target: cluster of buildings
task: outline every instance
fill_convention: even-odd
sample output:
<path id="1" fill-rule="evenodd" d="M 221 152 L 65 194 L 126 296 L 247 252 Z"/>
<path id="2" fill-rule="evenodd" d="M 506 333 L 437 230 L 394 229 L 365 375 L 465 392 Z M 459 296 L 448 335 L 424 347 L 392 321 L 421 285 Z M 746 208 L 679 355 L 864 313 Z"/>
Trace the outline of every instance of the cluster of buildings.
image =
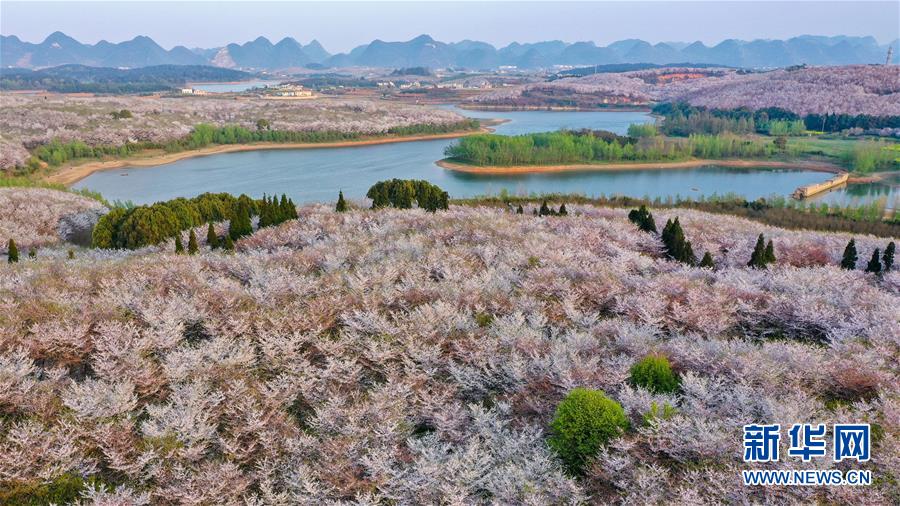
<path id="1" fill-rule="evenodd" d="M 262 98 L 281 99 L 293 99 L 314 98 L 313 92 L 298 84 L 285 83 L 283 84 L 267 85 L 261 88 L 253 88 L 244 92 L 237 93 L 247 93 L 256 94 Z M 181 95 L 190 95 L 197 96 L 213 94 L 217 93 L 195 88 L 182 88 L 180 91 Z M 224 94 L 229 91 L 223 91 Z"/>
<path id="2" fill-rule="evenodd" d="M 396 83 L 393 81 L 380 81 L 376 83 L 377 87 L 387 89 L 391 88 L 408 89 L 490 89 L 494 87 L 490 81 L 482 79 L 476 80 L 455 81 L 445 82 L 422 82 L 418 81 L 406 82 L 400 81 Z"/>
<path id="3" fill-rule="evenodd" d="M 307 89 L 300 85 L 288 83 L 284 83 L 270 87 L 267 87 L 264 96 L 272 97 L 293 98 L 313 98 L 313 93 L 311 90 Z"/>

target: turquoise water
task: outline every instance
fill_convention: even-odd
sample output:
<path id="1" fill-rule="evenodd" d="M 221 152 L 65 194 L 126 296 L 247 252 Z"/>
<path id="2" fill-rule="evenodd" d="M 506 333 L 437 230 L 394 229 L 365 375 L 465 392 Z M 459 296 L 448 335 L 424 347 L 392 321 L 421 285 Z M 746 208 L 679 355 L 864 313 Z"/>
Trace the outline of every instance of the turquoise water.
<path id="1" fill-rule="evenodd" d="M 900 173 L 875 183 L 849 185 L 839 189 L 814 196 L 811 201 L 818 203 L 837 204 L 844 206 L 858 206 L 875 202 L 883 202 L 886 207 L 893 209 L 900 207 Z"/>
<path id="2" fill-rule="evenodd" d="M 298 202 L 333 201 L 340 189 L 350 198 L 360 198 L 376 181 L 393 178 L 425 179 L 444 188 L 453 197 L 466 197 L 507 191 L 514 194 L 561 192 L 594 196 L 619 194 L 637 197 L 681 197 L 733 193 L 752 199 L 774 195 L 789 195 L 796 187 L 827 179 L 827 174 L 808 171 L 739 169 L 715 167 L 671 170 L 648 170 L 609 172 L 574 172 L 504 176 L 472 175 L 444 170 L 433 163 L 443 157 L 443 151 L 453 140 L 425 141 L 331 149 L 248 151 L 193 158 L 151 168 L 126 168 L 95 173 L 76 184 L 75 188 L 89 188 L 100 192 L 109 200 L 130 200 L 136 203 L 147 203 L 183 196 L 188 197 L 210 191 L 259 196 L 265 193 L 286 193 Z M 566 128 L 590 128 L 625 133 L 629 124 L 651 121 L 647 114 L 638 112 L 459 111 L 471 117 L 505 119 L 509 121 L 496 127 L 496 133 L 509 135 Z M 831 192 L 826 197 L 837 202 L 844 198 L 840 192 Z M 870 197 L 853 195 L 853 199 L 864 200 Z M 898 189 L 895 185 L 891 191 L 895 197 Z"/>

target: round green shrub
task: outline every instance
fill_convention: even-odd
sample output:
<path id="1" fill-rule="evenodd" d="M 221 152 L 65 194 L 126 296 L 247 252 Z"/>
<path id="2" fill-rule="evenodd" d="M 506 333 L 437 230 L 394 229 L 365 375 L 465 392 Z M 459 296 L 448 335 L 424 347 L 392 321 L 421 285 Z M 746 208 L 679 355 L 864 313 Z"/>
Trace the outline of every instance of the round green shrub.
<path id="1" fill-rule="evenodd" d="M 551 435 L 548 441 L 549 446 L 556 451 L 570 472 L 577 475 L 582 474 L 588 461 L 596 455 L 597 451 L 613 437 L 628 428 L 628 420 L 621 405 L 605 396 L 602 391 L 583 388 L 575 388 L 569 392 L 556 409 L 555 417 L 551 423 Z"/>
<path id="2" fill-rule="evenodd" d="M 659 355 L 649 355 L 644 358 L 632 366 L 630 370 L 630 381 L 632 385 L 642 387 L 652 392 L 659 393 L 672 393 L 677 391 L 680 386 L 680 379 L 676 373 L 672 370 L 670 362 L 665 356 Z"/>

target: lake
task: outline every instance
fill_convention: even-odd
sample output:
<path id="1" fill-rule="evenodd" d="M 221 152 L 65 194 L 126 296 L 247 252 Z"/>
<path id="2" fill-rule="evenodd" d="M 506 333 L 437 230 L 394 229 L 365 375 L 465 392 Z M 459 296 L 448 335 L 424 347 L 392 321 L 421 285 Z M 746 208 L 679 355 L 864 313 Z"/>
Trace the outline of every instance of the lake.
<path id="1" fill-rule="evenodd" d="M 349 198 L 362 198 L 369 187 L 377 181 L 391 178 L 424 179 L 438 185 L 457 198 L 496 193 L 505 190 L 513 194 L 552 193 L 579 193 L 591 196 L 622 194 L 635 197 L 666 198 L 735 193 L 751 199 L 773 195 L 788 195 L 799 186 L 828 179 L 828 174 L 810 171 L 741 169 L 714 167 L 671 170 L 648 170 L 605 172 L 575 172 L 502 176 L 463 174 L 439 168 L 434 162 L 442 158 L 444 149 L 455 141 L 451 139 L 330 149 L 274 150 L 247 151 L 192 158 L 151 168 L 125 168 L 95 173 L 73 186 L 99 191 L 109 200 L 129 200 L 139 204 L 210 192 L 246 193 L 257 198 L 263 194 L 286 193 L 297 202 L 333 201 L 340 189 Z M 509 121 L 495 127 L 498 134 L 510 135 L 567 128 L 590 128 L 625 133 L 629 124 L 652 121 L 644 112 L 469 111 L 448 107 L 470 117 L 504 119 Z M 822 197 L 831 203 L 866 202 L 885 195 L 896 200 L 898 190 L 896 185 L 886 185 L 886 190 L 873 187 L 869 194 L 861 185 L 831 192 Z"/>
<path id="2" fill-rule="evenodd" d="M 232 93 L 245 91 L 254 88 L 262 88 L 267 86 L 271 87 L 280 84 L 280 81 L 264 80 L 255 80 L 251 81 L 246 81 L 230 83 L 189 83 L 188 86 L 194 89 L 214 93 Z"/>

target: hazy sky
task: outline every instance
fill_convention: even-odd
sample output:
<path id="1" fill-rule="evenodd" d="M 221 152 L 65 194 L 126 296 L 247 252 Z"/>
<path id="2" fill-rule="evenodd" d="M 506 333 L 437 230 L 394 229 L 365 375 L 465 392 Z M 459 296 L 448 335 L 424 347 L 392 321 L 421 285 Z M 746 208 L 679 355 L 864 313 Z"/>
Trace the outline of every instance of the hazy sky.
<path id="1" fill-rule="evenodd" d="M 480 40 L 501 46 L 514 41 L 524 42 L 557 39 L 569 42 L 590 40 L 602 45 L 625 38 L 640 38 L 651 42 L 700 40 L 711 45 L 726 39 L 784 38 L 804 34 L 829 35 L 873 35 L 882 45 L 900 37 L 900 1 L 866 2 L 807 1 L 793 2 L 757 1 L 719 2 L 708 1 L 620 2 L 275 2 L 19 2 L 0 0 L 0 33 L 18 36 L 25 41 L 38 42 L 57 29 L 83 42 L 95 43 L 101 39 L 116 42 L 147 34 L 162 46 L 215 47 L 231 42 L 244 42 L 262 35 L 274 41 L 289 35 L 304 43 L 316 38 L 331 52 L 342 52 L 374 39 L 405 40 L 426 33 L 441 41 Z"/>

